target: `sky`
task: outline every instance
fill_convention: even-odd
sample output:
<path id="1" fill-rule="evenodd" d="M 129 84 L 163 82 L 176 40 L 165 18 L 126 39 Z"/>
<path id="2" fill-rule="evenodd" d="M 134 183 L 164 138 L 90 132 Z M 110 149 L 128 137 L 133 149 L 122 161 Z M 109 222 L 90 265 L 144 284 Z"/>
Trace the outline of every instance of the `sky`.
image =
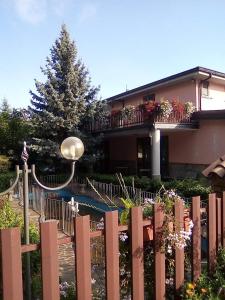
<path id="1" fill-rule="evenodd" d="M 30 103 L 29 89 L 35 92 L 34 78 L 44 82 L 46 78 L 41 72 L 40 67 L 44 67 L 51 48 L 54 42 L 59 35 L 61 25 L 65 23 L 72 39 L 76 42 L 79 56 L 89 70 L 93 85 L 101 87 L 99 96 L 103 99 L 136 87 L 197 66 L 207 67 L 218 71 L 225 72 L 225 0 L 220 0 L 0 0 L 0 100 L 6 98 L 12 107 L 27 107 Z"/>

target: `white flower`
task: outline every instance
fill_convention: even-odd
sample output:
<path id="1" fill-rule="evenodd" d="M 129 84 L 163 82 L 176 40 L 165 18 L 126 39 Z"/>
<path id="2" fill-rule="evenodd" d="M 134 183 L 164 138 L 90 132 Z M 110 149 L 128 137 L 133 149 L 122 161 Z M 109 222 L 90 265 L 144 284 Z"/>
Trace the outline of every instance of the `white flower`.
<path id="1" fill-rule="evenodd" d="M 67 297 L 67 293 L 64 291 L 60 291 L 60 295 L 64 297 Z"/>
<path id="2" fill-rule="evenodd" d="M 189 225 L 190 228 L 193 228 L 194 226 L 194 224 L 192 220 L 190 220 Z"/>
<path id="3" fill-rule="evenodd" d="M 153 204 L 156 202 L 151 198 L 145 198 L 144 200 L 144 204 Z"/>
<path id="4" fill-rule="evenodd" d="M 68 288 L 70 286 L 66 281 L 62 283 L 62 284 L 64 288 Z"/>
<path id="5" fill-rule="evenodd" d="M 93 284 L 97 283 L 96 282 L 96 281 L 93 277 L 91 280 L 92 285 Z"/>
<path id="6" fill-rule="evenodd" d="M 128 237 L 127 233 L 123 232 L 122 232 L 119 237 L 122 242 L 125 242 L 128 238 Z"/>
<path id="7" fill-rule="evenodd" d="M 173 285 L 174 283 L 174 279 L 172 278 L 167 278 L 165 282 L 167 285 Z"/>
<path id="8" fill-rule="evenodd" d="M 97 223 L 96 228 L 97 226 L 97 230 L 103 230 L 104 228 L 104 220 L 105 219 L 101 218 L 99 223 Z"/>
<path id="9" fill-rule="evenodd" d="M 167 248 L 167 253 L 172 254 L 172 248 L 169 244 Z"/>

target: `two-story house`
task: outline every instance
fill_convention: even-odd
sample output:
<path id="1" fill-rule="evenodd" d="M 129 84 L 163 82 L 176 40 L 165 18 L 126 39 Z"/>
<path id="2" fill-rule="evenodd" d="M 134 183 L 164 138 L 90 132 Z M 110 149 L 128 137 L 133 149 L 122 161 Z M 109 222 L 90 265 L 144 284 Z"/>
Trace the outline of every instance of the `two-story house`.
<path id="1" fill-rule="evenodd" d="M 153 178 L 168 177 L 194 177 L 219 156 L 225 154 L 225 73 L 199 67 L 191 69 L 133 89 L 119 94 L 106 99 L 110 108 L 111 113 L 109 117 L 103 120 L 94 120 L 91 125 L 92 132 L 104 132 L 105 171 L 112 172 L 120 172 L 124 174 L 136 174 L 149 176 Z"/>

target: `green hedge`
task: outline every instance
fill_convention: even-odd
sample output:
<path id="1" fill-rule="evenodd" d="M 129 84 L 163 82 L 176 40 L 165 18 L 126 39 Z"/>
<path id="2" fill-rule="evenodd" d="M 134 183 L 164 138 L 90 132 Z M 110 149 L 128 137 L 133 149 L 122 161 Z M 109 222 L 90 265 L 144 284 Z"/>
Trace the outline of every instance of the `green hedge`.
<path id="1" fill-rule="evenodd" d="M 15 172 L 11 172 L 1 173 L 0 171 L 0 192 L 1 192 L 9 188 L 10 186 L 10 181 L 11 179 L 15 179 L 16 176 Z"/>
<path id="2" fill-rule="evenodd" d="M 212 192 L 212 190 L 211 186 L 207 185 L 207 183 L 200 180 L 194 180 L 190 178 L 186 178 L 188 179 L 180 180 L 174 180 L 169 182 L 165 182 L 165 188 L 168 189 L 176 189 L 181 195 L 185 197 L 200 196 L 204 199 L 206 199 L 208 195 L 208 194 Z"/>

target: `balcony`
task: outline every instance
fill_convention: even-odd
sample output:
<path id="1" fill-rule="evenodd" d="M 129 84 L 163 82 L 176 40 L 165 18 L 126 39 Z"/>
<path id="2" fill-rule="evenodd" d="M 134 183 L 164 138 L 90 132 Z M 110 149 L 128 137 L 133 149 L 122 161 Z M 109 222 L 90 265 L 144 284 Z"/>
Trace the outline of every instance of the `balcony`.
<path id="1" fill-rule="evenodd" d="M 169 125 L 175 124 L 183 126 L 183 128 L 186 124 L 189 128 L 193 124 L 190 117 L 190 114 L 188 115 L 183 112 L 173 111 L 166 116 L 159 113 L 149 112 L 143 109 L 137 109 L 134 110 L 130 116 L 125 116 L 119 112 L 115 114 L 111 114 L 111 115 L 101 120 L 94 120 L 88 124 L 88 131 L 95 132 L 105 132 L 117 129 L 124 129 L 132 127 L 139 127 L 149 126 L 157 123 L 160 127 L 160 124 L 164 125 L 168 124 Z"/>

